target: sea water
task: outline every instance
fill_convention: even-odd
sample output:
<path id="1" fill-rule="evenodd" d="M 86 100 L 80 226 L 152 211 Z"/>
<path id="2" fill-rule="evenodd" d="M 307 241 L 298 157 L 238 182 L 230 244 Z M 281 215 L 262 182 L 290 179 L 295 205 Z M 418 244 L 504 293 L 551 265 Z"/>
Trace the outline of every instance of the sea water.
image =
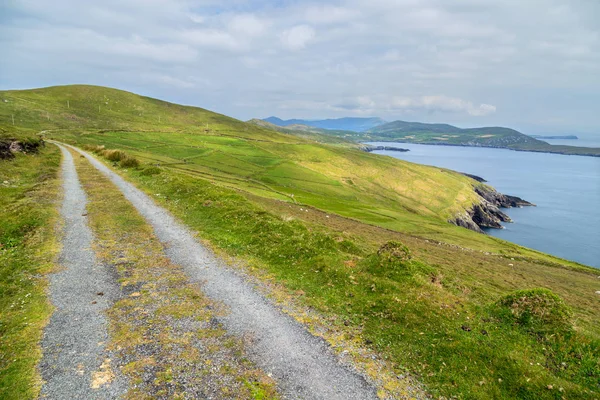
<path id="1" fill-rule="evenodd" d="M 513 208 L 504 210 L 515 222 L 504 224 L 505 230 L 492 229 L 486 230 L 488 234 L 534 249 L 584 264 L 600 268 L 600 157 L 593 157 L 524 152 L 501 149 L 381 142 L 372 142 L 371 145 L 385 145 L 406 148 L 410 152 L 380 151 L 374 152 L 412 162 L 436 166 L 476 175 L 485 179 L 501 193 L 520 197 L 537 205 L 536 207 Z"/>

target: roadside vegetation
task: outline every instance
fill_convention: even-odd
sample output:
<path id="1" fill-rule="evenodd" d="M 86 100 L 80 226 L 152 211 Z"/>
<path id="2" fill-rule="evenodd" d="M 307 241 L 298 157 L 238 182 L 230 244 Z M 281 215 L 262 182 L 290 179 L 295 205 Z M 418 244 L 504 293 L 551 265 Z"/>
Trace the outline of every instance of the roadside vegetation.
<path id="1" fill-rule="evenodd" d="M 272 207 L 256 198 L 248 198 L 229 189 L 216 186 L 204 180 L 164 168 L 144 166 L 136 170 L 121 170 L 125 175 L 214 245 L 217 251 L 244 262 L 246 270 L 273 286 L 274 296 L 292 302 L 308 312 L 298 312 L 297 317 L 310 325 L 340 351 L 357 346 L 353 355 L 366 374 L 376 375 L 372 365 L 361 356 L 363 348 L 374 351 L 396 374 L 419 378 L 434 396 L 451 396 L 459 393 L 466 398 L 591 398 L 598 393 L 600 343 L 597 336 L 596 310 L 585 304 L 592 301 L 594 278 L 591 273 L 577 272 L 558 266 L 453 248 L 446 249 L 454 259 L 444 266 L 431 262 L 446 247 L 426 240 L 389 233 L 387 240 L 359 230 L 362 224 L 337 217 L 334 221 L 316 210 L 279 202 L 280 208 Z M 407 383 L 402 380 L 388 378 L 380 382 L 380 394 L 391 398 L 407 394 Z M 519 282 L 507 282 L 506 267 L 520 278 Z M 477 277 L 491 272 L 496 265 L 500 271 L 480 282 Z M 342 231 L 334 229 L 339 220 L 349 221 Z M 576 312 L 562 300 L 562 295 L 577 306 Z M 552 287 L 560 296 L 547 289 L 531 289 L 541 285 Z M 556 283 L 562 279 L 574 279 L 565 286 Z M 294 212 L 311 215 L 304 219 L 295 217 Z M 457 264 L 465 265 L 466 272 L 452 266 Z M 530 289 L 522 292 L 515 290 L 515 286 Z"/>
<path id="2" fill-rule="evenodd" d="M 433 396 L 473 398 L 598 398 L 600 375 L 600 315 L 597 270 L 448 224 L 448 216 L 473 204 L 473 180 L 447 170 L 417 165 L 338 146 L 330 146 L 258 127 L 199 109 L 174 105 L 110 89 L 77 86 L 28 91 L 0 93 L 11 101 L 0 106 L 0 114 L 7 122 L 11 105 L 18 113 L 20 123 L 54 138 L 92 150 L 191 227 L 219 253 L 230 258 L 270 287 L 271 295 L 290 308 L 290 312 L 328 340 L 339 352 L 348 351 L 368 375 L 379 381 L 382 396 L 410 396 L 408 380 L 418 379 Z M 50 110 L 50 120 L 41 118 L 33 106 L 23 100 L 35 103 L 37 108 Z M 137 159 L 137 166 L 124 167 L 119 164 L 127 157 Z M 377 354 L 376 363 L 364 354 Z"/>
<path id="3" fill-rule="evenodd" d="M 39 344 L 43 329 L 52 310 L 45 293 L 46 285 L 44 275 L 54 269 L 59 246 L 56 236 L 58 217 L 58 181 L 57 177 L 61 154 L 55 146 L 41 148 L 38 154 L 15 153 L 8 159 L 0 160 L 0 399 L 21 399 L 36 398 L 40 387 L 40 378 L 35 368 L 42 354 Z M 11 132 L 10 137 L 25 142 L 29 140 Z"/>

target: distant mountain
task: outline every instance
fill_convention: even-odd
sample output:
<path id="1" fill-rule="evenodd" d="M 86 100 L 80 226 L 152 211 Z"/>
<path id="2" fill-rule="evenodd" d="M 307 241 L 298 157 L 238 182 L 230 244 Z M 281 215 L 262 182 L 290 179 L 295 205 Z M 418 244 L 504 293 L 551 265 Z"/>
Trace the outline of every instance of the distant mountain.
<path id="1" fill-rule="evenodd" d="M 463 129 L 447 124 L 432 124 L 416 122 L 394 121 L 370 129 L 363 134 L 370 136 L 371 140 L 395 141 L 428 144 L 439 144 L 488 147 L 514 148 L 518 147 L 547 145 L 546 143 L 526 135 L 513 129 L 501 127 L 487 127 Z"/>
<path id="2" fill-rule="evenodd" d="M 310 126 L 322 129 L 351 131 L 358 132 L 363 132 L 375 127 L 386 123 L 387 122 L 378 117 L 367 118 L 349 117 L 333 119 L 315 120 L 292 119 L 288 120 L 283 120 L 277 117 L 272 116 L 263 120 L 278 126 L 286 127 L 292 125 L 303 125 Z"/>

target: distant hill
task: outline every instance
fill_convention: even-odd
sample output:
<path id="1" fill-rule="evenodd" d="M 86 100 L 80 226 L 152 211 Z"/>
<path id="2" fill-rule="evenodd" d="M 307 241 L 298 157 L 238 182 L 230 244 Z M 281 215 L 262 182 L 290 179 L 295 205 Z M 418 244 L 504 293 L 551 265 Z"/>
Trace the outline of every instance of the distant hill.
<path id="1" fill-rule="evenodd" d="M 320 143 L 339 145 L 354 148 L 362 148 L 366 147 L 350 139 L 345 139 L 343 135 L 350 135 L 355 132 L 343 131 L 336 131 L 334 136 L 331 131 L 302 124 L 294 124 L 283 126 L 274 124 L 265 120 L 257 119 L 252 119 L 246 122 L 264 128 L 301 137 L 307 139 Z"/>
<path id="2" fill-rule="evenodd" d="M 442 145 L 503 148 L 514 150 L 592 156 L 600 156 L 600 148 L 596 148 L 556 145 L 552 145 L 513 129 L 502 127 L 460 128 L 449 124 L 412 122 L 398 120 L 375 126 L 365 131 L 337 130 L 321 130 L 321 134 L 335 136 L 347 140 L 353 140 L 359 142 L 379 141 Z"/>
<path id="3" fill-rule="evenodd" d="M 272 116 L 263 120 L 278 126 L 286 127 L 292 125 L 302 125 L 331 130 L 339 130 L 359 132 L 363 132 L 375 127 L 386 123 L 387 122 L 378 117 L 366 118 L 360 118 L 350 117 L 334 119 L 314 120 L 293 119 L 287 120 L 283 120 L 277 117 Z"/>
<path id="4" fill-rule="evenodd" d="M 518 145 L 542 145 L 546 143 L 509 128 L 497 127 L 489 127 L 462 129 L 448 124 L 431 124 L 415 122 L 395 121 L 368 130 L 367 133 L 379 140 L 395 140 L 415 143 L 432 144 L 445 144 L 471 146 L 497 147 L 508 148 Z"/>

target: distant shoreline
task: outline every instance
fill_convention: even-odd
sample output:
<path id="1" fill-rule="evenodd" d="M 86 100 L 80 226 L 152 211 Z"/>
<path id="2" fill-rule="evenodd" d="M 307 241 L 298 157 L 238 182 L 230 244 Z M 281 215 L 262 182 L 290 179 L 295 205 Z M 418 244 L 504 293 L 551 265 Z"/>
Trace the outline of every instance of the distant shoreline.
<path id="1" fill-rule="evenodd" d="M 589 148 L 589 149 L 598 151 L 595 153 L 590 153 L 586 152 L 586 148 L 571 146 L 565 146 L 563 147 L 571 147 L 575 149 L 576 153 L 567 152 L 572 149 L 524 149 L 495 146 L 474 145 L 443 143 L 423 143 L 409 142 L 394 140 L 375 140 L 371 142 L 407 143 L 408 144 L 414 144 L 438 146 L 468 147 L 473 148 L 491 148 L 525 152 L 556 154 L 574 156 L 600 157 L 600 148 Z M 555 145 L 548 144 L 548 146 L 562 147 L 564 146 Z M 363 144 L 368 145 L 369 142 L 360 142 Z"/>
<path id="2" fill-rule="evenodd" d="M 554 136 L 550 135 L 528 135 L 531 137 L 537 139 L 541 139 L 560 140 L 564 139 L 567 140 L 578 140 L 579 138 L 575 135 L 558 135 Z"/>

